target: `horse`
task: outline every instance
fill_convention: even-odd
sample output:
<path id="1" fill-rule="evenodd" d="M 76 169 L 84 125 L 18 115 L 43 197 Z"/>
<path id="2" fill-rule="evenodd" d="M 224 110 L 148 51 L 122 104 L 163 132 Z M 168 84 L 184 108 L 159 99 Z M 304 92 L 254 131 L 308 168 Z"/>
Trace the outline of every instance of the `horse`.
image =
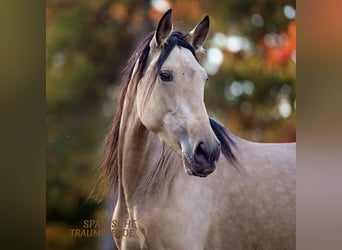
<path id="1" fill-rule="evenodd" d="M 296 143 L 259 143 L 246 140 L 235 135 L 218 121 L 208 115 L 204 102 L 204 88 L 209 76 L 199 63 L 198 56 L 202 51 L 209 29 L 209 17 L 205 16 L 188 34 L 173 30 L 171 8 L 162 16 L 155 31 L 149 34 L 132 55 L 124 72 L 119 103 L 105 142 L 105 153 L 101 170 L 102 176 L 109 180 L 108 188 L 114 192 L 115 204 L 111 227 L 113 233 L 121 223 L 122 229 L 134 227 L 137 233 L 128 236 L 112 233 L 118 249 L 175 249 L 179 250 L 228 249 L 295 249 L 295 207 Z"/>

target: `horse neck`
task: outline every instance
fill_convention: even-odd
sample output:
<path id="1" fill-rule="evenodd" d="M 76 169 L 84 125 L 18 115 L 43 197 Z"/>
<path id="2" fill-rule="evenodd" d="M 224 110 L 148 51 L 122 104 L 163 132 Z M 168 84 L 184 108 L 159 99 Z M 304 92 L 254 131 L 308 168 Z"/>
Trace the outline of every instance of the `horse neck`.
<path id="1" fill-rule="evenodd" d="M 167 180 L 172 178 L 167 175 L 175 176 L 177 168 L 169 167 L 170 163 L 174 162 L 173 158 L 178 158 L 173 151 L 166 146 L 159 140 L 158 136 L 146 128 L 139 119 L 135 101 L 130 104 L 130 100 L 127 100 L 124 105 L 121 121 L 119 140 L 119 177 L 119 182 L 126 200 L 130 200 L 135 201 L 147 194 L 150 196 L 161 192 L 169 187 Z"/>

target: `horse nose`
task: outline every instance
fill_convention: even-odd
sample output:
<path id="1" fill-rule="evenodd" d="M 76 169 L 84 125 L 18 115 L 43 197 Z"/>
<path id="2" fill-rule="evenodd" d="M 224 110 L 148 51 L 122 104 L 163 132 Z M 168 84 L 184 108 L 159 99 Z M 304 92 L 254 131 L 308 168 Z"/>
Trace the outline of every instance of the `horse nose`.
<path id="1" fill-rule="evenodd" d="M 218 141 L 212 144 L 207 143 L 203 141 L 200 141 L 197 145 L 194 152 L 194 159 L 196 163 L 200 165 L 203 169 L 207 169 L 212 167 L 219 158 L 220 152 L 221 147 L 219 142 Z"/>

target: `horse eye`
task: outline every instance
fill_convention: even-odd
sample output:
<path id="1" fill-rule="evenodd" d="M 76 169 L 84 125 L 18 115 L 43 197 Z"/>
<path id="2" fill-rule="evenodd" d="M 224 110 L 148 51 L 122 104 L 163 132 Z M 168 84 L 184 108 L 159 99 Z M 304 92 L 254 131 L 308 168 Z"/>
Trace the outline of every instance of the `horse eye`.
<path id="1" fill-rule="evenodd" d="M 162 81 L 171 81 L 173 80 L 173 76 L 171 72 L 169 71 L 163 70 L 165 71 L 161 71 L 159 75 Z"/>

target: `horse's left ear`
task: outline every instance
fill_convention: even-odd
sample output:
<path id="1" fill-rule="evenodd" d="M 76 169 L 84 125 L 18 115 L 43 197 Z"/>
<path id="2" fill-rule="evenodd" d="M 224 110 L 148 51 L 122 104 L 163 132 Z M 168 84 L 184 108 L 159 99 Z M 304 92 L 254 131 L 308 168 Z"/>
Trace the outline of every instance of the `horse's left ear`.
<path id="1" fill-rule="evenodd" d="M 197 50 L 201 50 L 203 49 L 202 46 L 204 43 L 206 38 L 209 31 L 210 22 L 209 21 L 209 17 L 207 14 L 200 23 L 191 31 L 189 33 L 187 37 L 189 43 Z"/>

